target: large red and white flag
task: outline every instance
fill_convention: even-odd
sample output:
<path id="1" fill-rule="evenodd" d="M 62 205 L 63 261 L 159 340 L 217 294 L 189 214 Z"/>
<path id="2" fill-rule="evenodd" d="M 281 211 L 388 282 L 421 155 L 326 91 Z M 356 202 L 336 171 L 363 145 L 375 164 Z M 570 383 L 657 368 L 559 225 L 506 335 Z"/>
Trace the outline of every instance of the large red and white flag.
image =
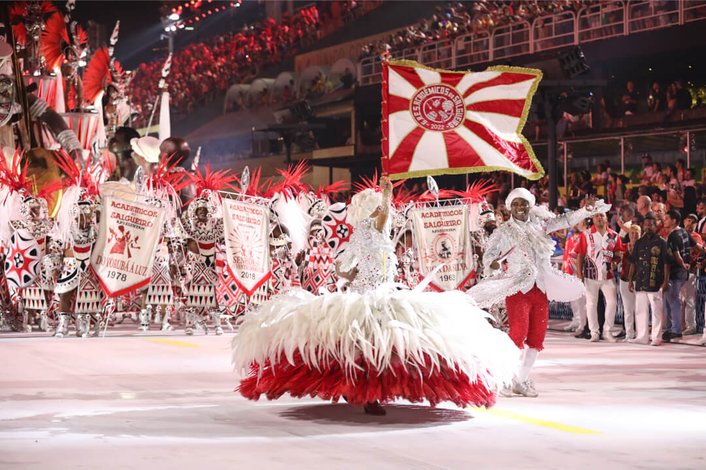
<path id="1" fill-rule="evenodd" d="M 538 179 L 545 173 L 530 145 L 520 132 L 524 126 L 532 99 L 542 75 L 540 70 L 507 66 L 492 67 L 482 72 L 457 72 L 431 69 L 411 61 L 383 63 L 382 108 L 382 159 L 383 171 L 393 178 L 402 178 L 441 174 L 456 174 L 487 171 L 510 171 L 530 179 Z"/>

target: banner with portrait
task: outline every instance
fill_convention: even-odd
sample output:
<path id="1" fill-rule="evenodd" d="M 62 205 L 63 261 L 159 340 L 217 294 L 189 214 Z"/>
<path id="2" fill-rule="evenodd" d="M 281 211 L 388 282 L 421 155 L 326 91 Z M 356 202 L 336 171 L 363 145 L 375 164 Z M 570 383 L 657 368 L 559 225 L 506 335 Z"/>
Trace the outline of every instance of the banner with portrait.
<path id="1" fill-rule="evenodd" d="M 164 218 L 164 209 L 138 201 L 130 201 L 110 195 L 104 196 L 98 237 L 91 259 L 92 266 L 105 293 L 110 297 L 120 296 L 148 285 L 151 279 L 153 262 L 158 245 Z"/>
<path id="2" fill-rule="evenodd" d="M 419 257 L 419 268 L 422 276 L 426 276 L 433 272 L 437 266 L 442 265 L 433 276 L 430 285 L 434 290 L 441 291 L 455 290 L 463 287 L 475 274 L 473 267 L 473 255 L 470 242 L 468 227 L 468 206 L 464 204 L 458 204 L 447 206 L 441 206 L 435 205 L 415 208 L 411 211 L 414 233 L 414 237 Z"/>
<path id="3" fill-rule="evenodd" d="M 226 269 L 229 269 L 236 284 L 241 289 L 250 297 L 268 280 L 271 274 L 270 266 L 269 237 L 269 210 L 267 206 L 253 201 L 223 198 L 224 232 L 226 255 Z"/>

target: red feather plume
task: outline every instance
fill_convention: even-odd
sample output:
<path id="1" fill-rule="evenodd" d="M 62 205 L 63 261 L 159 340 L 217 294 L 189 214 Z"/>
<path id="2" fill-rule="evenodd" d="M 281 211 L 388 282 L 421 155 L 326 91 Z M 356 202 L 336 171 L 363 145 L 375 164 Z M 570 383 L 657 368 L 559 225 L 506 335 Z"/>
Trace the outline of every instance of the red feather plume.
<path id="1" fill-rule="evenodd" d="M 32 190 L 33 182 L 31 178 L 28 174 L 29 168 L 29 161 L 22 162 L 24 153 L 21 149 L 16 149 L 13 155 L 12 160 L 9 166 L 7 160 L 1 149 L 0 152 L 0 185 L 3 185 L 14 191 L 25 190 L 31 192 Z"/>
<path id="2" fill-rule="evenodd" d="M 88 41 L 88 35 L 85 29 L 83 28 L 79 25 L 77 25 L 76 28 L 76 37 L 74 38 L 75 44 L 80 45 L 87 45 Z"/>
<path id="3" fill-rule="evenodd" d="M 103 170 L 100 162 L 97 167 L 82 169 L 79 163 L 74 160 L 70 155 L 63 151 L 54 151 L 56 162 L 58 167 L 67 177 L 63 182 L 62 188 L 67 188 L 71 186 L 79 186 L 85 189 L 90 195 L 99 195 L 99 177 Z"/>
<path id="4" fill-rule="evenodd" d="M 269 178 L 262 180 L 261 168 L 259 167 L 251 172 L 250 181 L 247 189 L 244 194 L 249 196 L 262 197 L 271 197 L 272 179 Z M 242 183 L 240 178 L 236 177 L 236 180 L 240 186 L 240 190 L 242 194 Z"/>
<path id="5" fill-rule="evenodd" d="M 113 71 L 110 70 L 111 59 L 106 48 L 102 48 L 95 52 L 88 65 L 83 76 L 84 94 L 84 98 L 88 104 L 94 103 L 99 94 L 104 91 L 108 84 L 113 83 L 121 77 L 123 73 L 122 67 L 117 61 L 113 61 Z"/>
<path id="6" fill-rule="evenodd" d="M 12 3 L 9 10 L 10 19 L 16 43 L 23 46 L 27 44 L 27 31 L 25 23 L 25 18 L 29 17 L 29 11 L 30 3 L 26 1 Z M 43 1 L 39 4 L 44 21 L 48 20 L 51 16 L 58 12 L 55 6 L 49 1 Z"/>
<path id="7" fill-rule="evenodd" d="M 395 207 L 401 207 L 415 200 L 419 197 L 418 193 L 414 191 L 403 186 L 399 186 L 393 193 L 392 198 L 392 202 Z"/>
<path id="8" fill-rule="evenodd" d="M 49 18 L 45 25 L 45 29 L 42 33 L 41 38 L 40 51 L 45 60 L 47 68 L 51 70 L 61 66 L 65 60 L 64 50 L 69 43 L 69 38 L 64 19 L 60 14 L 56 13 Z"/>
<path id="9" fill-rule="evenodd" d="M 110 58 L 108 54 L 107 48 L 101 48 L 95 52 L 88 65 L 83 75 L 84 97 L 85 101 L 90 104 L 94 103 L 99 94 L 104 91 L 105 87 L 112 82 L 110 70 Z"/>
<path id="10" fill-rule="evenodd" d="M 476 181 L 475 181 L 468 186 L 465 191 L 453 191 L 455 196 L 471 200 L 471 202 L 477 203 L 483 201 L 487 195 L 497 191 L 499 189 L 496 183 L 488 179 L 481 179 Z"/>
<path id="11" fill-rule="evenodd" d="M 237 181 L 237 175 L 231 174 L 229 170 L 222 170 L 214 171 L 210 169 L 210 162 L 205 168 L 204 172 L 197 168 L 194 173 L 190 175 L 191 183 L 195 184 L 197 197 L 200 197 L 204 190 L 208 190 L 215 192 L 223 190 L 237 191 L 233 183 Z"/>
<path id="12" fill-rule="evenodd" d="M 294 166 L 289 166 L 286 170 L 278 169 L 277 171 L 282 178 L 282 181 L 270 188 L 271 193 L 282 193 L 285 198 L 290 197 L 296 197 L 299 193 L 309 191 L 309 186 L 301 181 L 309 171 L 310 168 L 306 162 L 301 161 Z"/>
<path id="13" fill-rule="evenodd" d="M 339 180 L 327 186 L 319 186 L 315 193 L 318 198 L 323 198 L 324 196 L 328 196 L 335 193 L 348 190 L 349 186 L 347 182 Z"/>
<path id="14" fill-rule="evenodd" d="M 353 188 L 356 193 L 361 192 L 367 189 L 379 190 L 379 178 L 378 174 L 376 170 L 371 178 L 366 177 L 362 177 L 360 182 L 353 183 Z"/>
<path id="15" fill-rule="evenodd" d="M 192 181 L 187 172 L 181 170 L 174 156 L 173 155 L 166 158 L 161 159 L 157 167 L 153 172 L 151 177 L 148 180 L 148 184 L 154 188 L 165 188 L 170 187 L 177 193 L 190 185 Z"/>

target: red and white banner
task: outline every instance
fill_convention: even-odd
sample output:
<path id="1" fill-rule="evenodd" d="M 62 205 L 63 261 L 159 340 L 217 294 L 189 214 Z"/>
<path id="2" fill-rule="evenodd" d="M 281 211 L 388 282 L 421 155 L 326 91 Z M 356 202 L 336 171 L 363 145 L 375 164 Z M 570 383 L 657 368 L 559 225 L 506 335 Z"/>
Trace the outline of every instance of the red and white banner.
<path id="1" fill-rule="evenodd" d="M 504 66 L 492 67 L 483 72 L 458 72 L 430 69 L 414 62 L 391 62 L 383 64 L 382 105 L 382 170 L 394 179 L 441 174 L 455 174 L 486 171 L 510 171 L 530 179 L 540 179 L 544 172 L 529 143 L 521 134 L 529 111 L 531 100 L 542 77 L 541 70 Z"/>
<path id="2" fill-rule="evenodd" d="M 270 265 L 269 238 L 269 210 L 266 206 L 238 200 L 224 199 L 223 205 L 226 257 L 226 269 L 229 269 L 237 286 L 249 296 L 253 296 L 258 289 L 268 280 L 271 274 Z"/>
<path id="3" fill-rule="evenodd" d="M 151 280 L 153 262 L 158 244 L 164 217 L 164 209 L 136 201 L 129 201 L 112 196 L 104 196 L 98 237 L 91 261 L 92 266 L 103 289 L 109 297 L 116 297 L 147 286 Z"/>
<path id="4" fill-rule="evenodd" d="M 412 209 L 411 214 L 414 229 L 415 241 L 419 255 L 419 268 L 422 276 L 428 276 L 438 265 L 443 265 L 434 275 L 430 286 L 437 291 L 446 291 L 458 289 L 465 285 L 475 274 L 468 229 L 468 206 L 464 204 L 443 207 L 435 206 Z"/>

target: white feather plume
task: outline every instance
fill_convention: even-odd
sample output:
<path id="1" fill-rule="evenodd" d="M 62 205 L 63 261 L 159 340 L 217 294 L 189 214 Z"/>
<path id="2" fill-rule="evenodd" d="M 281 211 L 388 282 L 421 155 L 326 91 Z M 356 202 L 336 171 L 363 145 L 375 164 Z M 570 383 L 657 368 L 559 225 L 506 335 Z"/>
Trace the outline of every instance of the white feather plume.
<path id="1" fill-rule="evenodd" d="M 292 252 L 298 253 L 306 248 L 307 242 L 309 225 L 311 220 L 296 198 L 286 197 L 280 196 L 274 198 L 273 205 L 273 209 L 277 215 L 279 223 L 287 229 L 292 245 Z"/>

